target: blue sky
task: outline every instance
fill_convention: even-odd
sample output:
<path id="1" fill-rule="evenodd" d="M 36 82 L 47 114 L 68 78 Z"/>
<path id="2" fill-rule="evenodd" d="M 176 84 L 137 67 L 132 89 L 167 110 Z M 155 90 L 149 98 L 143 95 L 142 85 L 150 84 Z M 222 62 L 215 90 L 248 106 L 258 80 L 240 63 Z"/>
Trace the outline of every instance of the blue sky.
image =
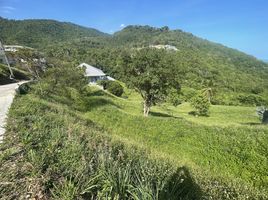
<path id="1" fill-rule="evenodd" d="M 268 59 L 268 0 L 171 0 L 111 0 L 29 0 L 0 0 L 0 16 L 11 19 L 44 19 L 54 19 L 62 21 L 70 21 L 84 26 L 96 28 L 107 33 L 112 33 L 119 30 L 125 26 L 132 24 L 149 25 L 159 27 L 164 26 L 168 26 L 172 29 L 181 29 L 203 38 L 226 45 L 233 48 L 238 49 L 261 59 Z"/>

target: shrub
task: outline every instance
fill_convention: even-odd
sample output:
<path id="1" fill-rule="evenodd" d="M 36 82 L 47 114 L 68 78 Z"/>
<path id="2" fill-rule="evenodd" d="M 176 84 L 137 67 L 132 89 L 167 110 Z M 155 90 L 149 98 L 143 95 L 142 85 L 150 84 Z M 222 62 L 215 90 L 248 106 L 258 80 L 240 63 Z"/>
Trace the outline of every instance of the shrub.
<path id="1" fill-rule="evenodd" d="M 83 92 L 82 91 L 87 84 L 87 79 L 85 78 L 83 69 L 78 68 L 69 64 L 65 65 L 51 68 L 47 70 L 42 78 L 38 83 L 36 87 L 35 93 L 44 97 L 54 94 L 65 96 L 66 96 L 66 88 L 72 88 L 76 89 L 80 92 Z"/>
<path id="2" fill-rule="evenodd" d="M 121 97 L 124 91 L 123 87 L 117 82 L 113 81 L 108 81 L 106 85 L 107 90 L 111 93 L 119 97 Z"/>
<path id="3" fill-rule="evenodd" d="M 251 92 L 254 94 L 259 94 L 265 91 L 264 90 L 262 87 L 255 87 L 251 89 Z"/>
<path id="4" fill-rule="evenodd" d="M 188 99 L 188 101 L 192 98 L 197 94 L 197 91 L 195 89 L 191 88 L 182 88 L 182 90 L 183 100 L 187 101 Z"/>
<path id="5" fill-rule="evenodd" d="M 16 90 L 17 93 L 23 95 L 28 93 L 30 89 L 30 87 L 28 83 L 24 83 L 20 85 L 19 86 Z"/>
<path id="6" fill-rule="evenodd" d="M 240 103 L 245 105 L 249 105 L 252 106 L 250 105 L 258 106 L 265 105 L 266 102 L 265 101 L 261 96 L 251 94 L 247 95 L 242 94 L 238 96 L 238 99 Z"/>
<path id="7" fill-rule="evenodd" d="M 210 103 L 207 97 L 207 96 L 200 92 L 196 95 L 196 96 L 191 99 L 191 103 L 192 107 L 196 110 L 196 114 L 202 116 L 208 116 L 209 111 Z"/>
<path id="8" fill-rule="evenodd" d="M 180 93 L 175 89 L 171 89 L 169 92 L 167 100 L 175 107 L 181 104 L 182 102 Z"/>
<path id="9" fill-rule="evenodd" d="M 102 86 L 104 90 L 106 90 L 108 85 L 110 81 L 108 80 L 98 80 L 97 83 L 98 85 Z"/>

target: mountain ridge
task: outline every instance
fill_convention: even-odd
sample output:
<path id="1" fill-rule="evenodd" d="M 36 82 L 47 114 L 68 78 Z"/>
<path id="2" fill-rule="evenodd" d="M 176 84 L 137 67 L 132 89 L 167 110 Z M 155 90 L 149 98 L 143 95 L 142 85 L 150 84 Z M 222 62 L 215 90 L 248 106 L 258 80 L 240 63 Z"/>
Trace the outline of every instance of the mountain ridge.
<path id="1" fill-rule="evenodd" d="M 20 20 L 10 19 L 4 18 L 0 16 L 0 29 L 4 29 L 5 27 L 3 25 L 3 21 L 7 22 L 24 23 L 45 23 L 43 22 L 50 23 L 59 25 L 63 25 L 59 28 L 64 28 L 64 25 L 77 30 L 77 34 L 74 34 L 74 36 L 79 37 L 86 37 L 84 38 L 91 37 L 103 37 L 107 39 L 107 38 L 116 37 L 120 35 L 122 35 L 123 32 L 128 31 L 133 31 L 133 29 L 141 29 L 157 31 L 168 33 L 168 32 L 177 33 L 182 33 L 196 38 L 205 42 L 226 48 L 243 53 L 259 61 L 263 61 L 267 63 L 268 59 L 264 60 L 259 59 L 252 55 L 246 53 L 240 50 L 235 48 L 231 48 L 221 43 L 215 42 L 210 41 L 210 40 L 199 37 L 189 32 L 184 31 L 180 29 L 171 29 L 167 26 L 161 27 L 157 27 L 146 25 L 129 25 L 120 30 L 115 32 L 116 33 L 111 34 L 101 31 L 95 28 L 88 27 L 71 22 L 54 20 L 55 19 L 24 19 Z M 12 40 L 5 40 L 7 38 L 5 33 L 0 33 L 0 38 L 2 39 L 7 43 L 12 43 Z M 20 41 L 16 42 L 16 38 L 12 38 L 16 45 L 17 44 L 25 45 L 24 41 Z M 72 37 L 66 38 L 66 37 L 61 39 L 61 40 L 68 39 L 74 39 L 73 34 Z M 49 33 L 50 30 L 46 30 L 46 33 Z M 37 45 L 33 45 L 33 47 L 37 47 Z M 29 30 L 31 27 L 31 25 L 29 25 Z M 56 30 L 52 30 L 50 31 L 54 31 Z M 26 41 L 26 43 L 28 42 L 30 41 Z M 53 38 L 52 41 L 54 41 Z M 58 39 L 61 37 L 57 38 Z"/>

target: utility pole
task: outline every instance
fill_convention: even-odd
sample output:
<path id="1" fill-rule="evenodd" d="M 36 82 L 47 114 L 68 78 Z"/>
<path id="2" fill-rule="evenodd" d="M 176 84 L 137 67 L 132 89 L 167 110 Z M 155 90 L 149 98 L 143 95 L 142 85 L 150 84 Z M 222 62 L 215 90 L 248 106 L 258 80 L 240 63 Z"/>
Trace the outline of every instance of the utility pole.
<path id="1" fill-rule="evenodd" d="M 0 56 L 3 56 L 6 64 L 8 66 L 10 73 L 10 79 L 13 79 L 14 77 L 14 75 L 8 60 L 7 56 L 6 56 L 4 47 L 0 38 Z"/>

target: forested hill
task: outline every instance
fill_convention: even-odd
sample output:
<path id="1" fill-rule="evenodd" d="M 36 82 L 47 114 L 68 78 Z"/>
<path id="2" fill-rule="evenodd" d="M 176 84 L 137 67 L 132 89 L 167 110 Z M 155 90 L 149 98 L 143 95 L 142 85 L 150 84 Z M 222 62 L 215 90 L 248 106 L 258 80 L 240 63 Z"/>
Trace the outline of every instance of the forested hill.
<path id="1" fill-rule="evenodd" d="M 262 60 L 258 60 L 252 56 L 246 54 L 237 50 L 229 48 L 225 46 L 197 37 L 190 33 L 185 32 L 181 30 L 169 30 L 169 27 L 156 28 L 148 26 L 129 26 L 120 31 L 115 33 L 113 37 L 113 43 L 120 44 L 126 46 L 137 47 L 162 44 L 163 45 L 172 45 L 178 48 L 179 51 L 192 51 L 195 53 L 202 53 L 202 56 L 217 59 L 221 59 L 231 63 L 239 66 L 242 65 L 255 68 L 256 67 L 267 67 Z"/>
<path id="2" fill-rule="evenodd" d="M 99 37 L 108 36 L 108 34 L 103 33 L 95 29 L 83 27 L 72 23 L 55 21 L 56 20 L 49 20 L 43 19 L 39 20 L 35 19 L 23 20 L 11 20 L 5 19 L 0 17 L 0 38 L 7 44 L 11 44 L 26 45 L 32 47 L 39 48 L 43 48 L 43 47 L 56 42 L 61 42 L 71 40 L 78 38 L 84 38 Z"/>
<path id="3" fill-rule="evenodd" d="M 117 60 L 122 51 L 131 51 L 153 45 L 171 45 L 179 49 L 172 54 L 175 58 L 177 67 L 180 71 L 183 78 L 181 81 L 183 86 L 197 90 L 208 87 L 212 88 L 217 99 L 214 103 L 221 104 L 236 104 L 247 99 L 254 102 L 261 102 L 268 99 L 268 64 L 242 52 L 200 38 L 180 30 L 170 30 L 168 27 L 156 28 L 148 26 L 129 26 L 118 32 L 112 35 L 101 32 L 97 30 L 83 27 L 70 23 L 54 21 L 55 20 L 9 20 L 0 18 L 0 37 L 7 44 L 19 44 L 34 47 L 46 53 L 48 57 L 53 57 L 61 61 L 69 61 L 78 63 L 85 62 L 97 66 L 116 78 L 121 78 L 118 76 Z"/>

